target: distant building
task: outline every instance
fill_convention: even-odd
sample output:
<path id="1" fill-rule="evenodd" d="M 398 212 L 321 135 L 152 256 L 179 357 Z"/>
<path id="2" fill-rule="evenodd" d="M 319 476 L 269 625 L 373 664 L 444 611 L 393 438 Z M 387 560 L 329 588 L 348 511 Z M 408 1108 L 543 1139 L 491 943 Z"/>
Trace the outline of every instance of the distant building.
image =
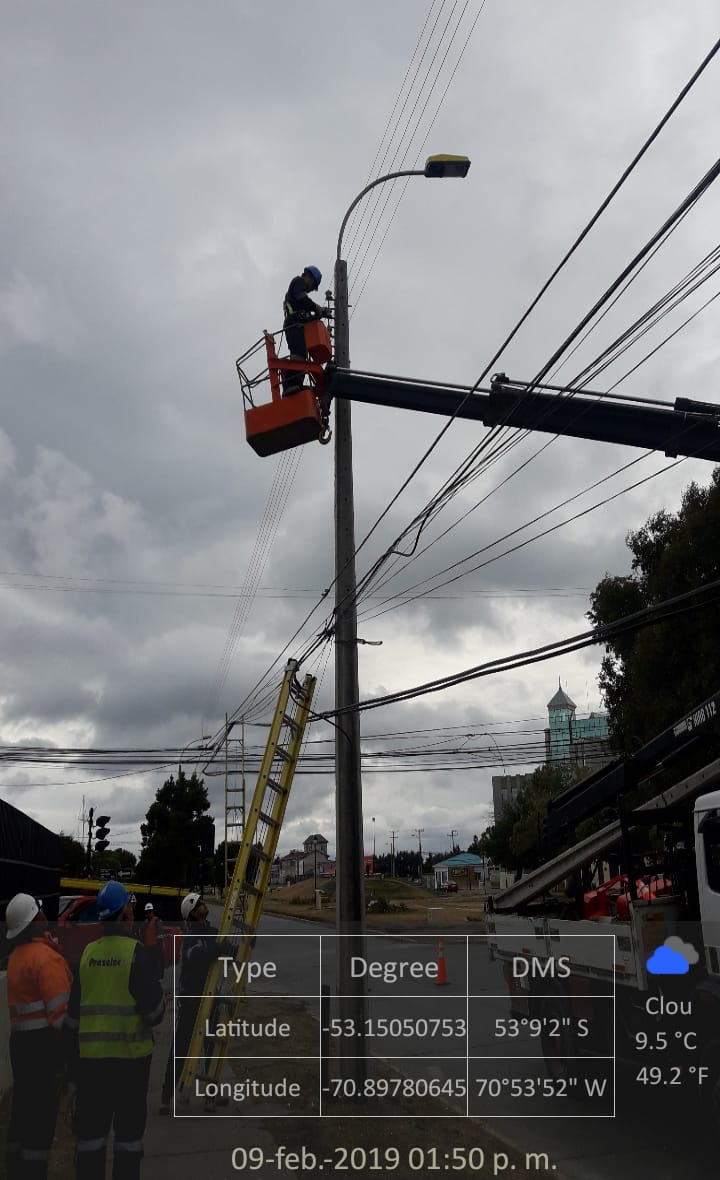
<path id="1" fill-rule="evenodd" d="M 317 833 L 306 838 L 303 842 L 303 850 L 293 849 L 285 855 L 276 857 L 271 869 L 270 881 L 274 884 L 285 884 L 294 883 L 303 879 L 332 875 L 333 865 L 327 854 L 328 841 L 322 834 Z"/>
<path id="2" fill-rule="evenodd" d="M 548 703 L 549 726 L 545 731 L 546 762 L 550 763 L 559 762 L 595 767 L 607 762 L 611 756 L 607 715 L 603 713 L 592 713 L 587 717 L 576 718 L 576 705 L 562 689 L 559 683 L 558 690 Z"/>
<path id="3" fill-rule="evenodd" d="M 450 882 L 454 882 L 460 889 L 472 889 L 473 881 L 479 882 L 484 880 L 487 872 L 487 862 L 485 857 L 470 853 L 459 853 L 436 863 L 433 867 L 434 885 L 435 890 L 445 889 Z"/>
<path id="4" fill-rule="evenodd" d="M 591 713 L 586 717 L 576 717 L 577 706 L 558 684 L 558 690 L 548 703 L 548 726 L 545 730 L 545 751 L 546 763 L 570 763 L 580 766 L 599 767 L 612 758 L 607 715 L 603 713 Z M 532 780 L 532 773 L 492 775 L 494 823 L 498 822 L 508 807 L 517 802 L 519 795 Z"/>
<path id="5" fill-rule="evenodd" d="M 330 860 L 327 853 L 328 841 L 322 834 L 318 833 L 306 838 L 303 843 L 304 849 L 304 876 L 324 876 L 329 875 Z"/>
<path id="6" fill-rule="evenodd" d="M 497 823 L 502 817 L 507 808 L 516 803 L 521 792 L 532 780 L 532 773 L 517 774 L 492 776 L 493 808 L 494 822 Z"/>
<path id="7" fill-rule="evenodd" d="M 285 884 L 295 883 L 302 878 L 304 871 L 304 852 L 294 849 L 284 856 L 280 857 L 277 878 L 280 884 Z"/>

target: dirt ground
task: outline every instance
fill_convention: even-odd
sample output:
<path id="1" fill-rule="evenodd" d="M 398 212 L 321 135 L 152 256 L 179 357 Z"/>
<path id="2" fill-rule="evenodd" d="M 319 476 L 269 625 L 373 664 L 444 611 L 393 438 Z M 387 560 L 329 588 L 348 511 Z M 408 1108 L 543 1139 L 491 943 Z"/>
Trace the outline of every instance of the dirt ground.
<path id="1" fill-rule="evenodd" d="M 365 881 L 367 929 L 392 932 L 425 927 L 439 932 L 463 926 L 469 922 L 483 922 L 488 894 L 476 888 L 448 894 L 435 892 L 399 879 L 369 878 Z M 321 885 L 321 908 L 317 907 L 312 879 L 292 885 L 272 887 L 267 894 L 264 907 L 266 913 L 335 924 L 335 900 L 334 881 Z"/>

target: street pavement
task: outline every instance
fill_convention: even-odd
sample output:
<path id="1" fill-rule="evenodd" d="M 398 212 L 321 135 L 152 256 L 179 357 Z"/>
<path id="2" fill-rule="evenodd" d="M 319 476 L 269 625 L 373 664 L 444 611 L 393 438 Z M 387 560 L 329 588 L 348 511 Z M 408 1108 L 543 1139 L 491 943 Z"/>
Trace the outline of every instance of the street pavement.
<path id="1" fill-rule="evenodd" d="M 708 1175 L 717 1155 L 712 1145 L 700 1145 L 688 1113 L 674 1104 L 659 1105 L 656 1090 L 642 1109 L 631 1079 L 620 1066 L 618 1073 L 617 1114 L 614 1118 L 589 1118 L 587 1103 L 568 1101 L 566 1118 L 535 1117 L 482 1119 L 482 1126 L 498 1136 L 498 1144 L 508 1143 L 526 1152 L 547 1152 L 557 1175 L 570 1180 L 674 1180 Z M 238 1117 L 161 1117 L 157 1113 L 165 1064 L 173 1037 L 169 1013 L 159 1031 L 150 1083 L 149 1117 L 145 1140 L 145 1180 L 199 1180 L 228 1180 L 241 1174 L 231 1169 L 232 1148 L 253 1145 L 272 1153 L 283 1140 L 283 1119 L 263 1120 L 262 1125 L 238 1112 Z M 294 996 L 303 996 L 308 1011 L 317 1016 L 319 984 L 334 976 L 332 927 L 266 915 L 261 922 L 254 959 L 277 958 L 292 979 Z M 441 990 L 433 980 L 408 981 L 409 999 L 398 999 L 397 986 L 373 978 L 368 993 L 368 1011 L 376 1018 L 427 1010 L 429 998 L 437 1014 L 462 1010 L 467 984 L 464 940 L 446 939 L 444 951 L 448 982 Z M 401 937 L 370 938 L 368 956 L 383 963 L 404 959 L 437 960 L 437 940 L 421 931 Z M 486 995 L 491 1014 L 509 1014 L 509 1002 L 503 997 L 504 989 L 500 965 L 487 962 L 471 990 Z M 433 1045 L 415 1044 L 415 1058 L 398 1063 L 407 1077 L 428 1076 L 428 1065 L 416 1057 Z M 495 1041 L 475 1036 L 470 1053 L 479 1057 L 499 1054 Z M 501 1059 L 482 1063 L 482 1072 L 489 1077 L 508 1072 L 508 1062 Z M 451 1075 L 456 1062 L 435 1060 L 430 1073 L 441 1078 Z M 278 937 L 279 935 L 323 934 L 323 963 L 319 962 L 316 939 Z M 279 979 L 277 985 L 262 981 L 262 994 L 287 994 L 287 984 Z M 319 1124 L 307 1122 L 307 1143 L 311 1147 Z M 243 1109 L 259 1115 L 273 1108 L 245 1103 Z M 431 1145 L 433 1121 L 425 1120 L 426 1143 Z M 541 1061 L 530 1062 L 532 1073 L 545 1074 Z M 526 1041 L 526 1053 L 536 1055 L 539 1047 Z M 275 1170 L 254 1173 L 261 1176 L 292 1174 Z M 522 1039 L 512 1048 L 515 1055 L 524 1051 Z M 385 1043 L 386 1053 L 398 1049 Z"/>

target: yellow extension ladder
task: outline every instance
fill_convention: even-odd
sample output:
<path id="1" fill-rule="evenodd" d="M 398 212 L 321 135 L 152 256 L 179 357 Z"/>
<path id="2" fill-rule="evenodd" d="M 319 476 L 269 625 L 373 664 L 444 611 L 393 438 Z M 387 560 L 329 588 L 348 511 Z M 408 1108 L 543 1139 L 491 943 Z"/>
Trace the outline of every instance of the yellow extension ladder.
<path id="1" fill-rule="evenodd" d="M 301 685 L 296 678 L 298 662 L 290 659 L 286 666 L 277 704 L 226 900 L 219 936 L 242 935 L 233 942 L 234 962 L 244 966 L 250 959 L 269 881 L 289 794 L 300 753 L 316 682 L 315 676 L 307 675 Z M 228 1037 L 213 1037 L 211 1046 L 206 1046 L 206 1021 L 228 1023 L 235 1019 L 244 989 L 246 970 L 241 969 L 241 982 L 225 978 L 221 963 L 214 963 L 209 970 L 177 1092 L 178 1101 L 188 1101 L 197 1077 L 215 1081 L 220 1080 L 229 1044 Z"/>

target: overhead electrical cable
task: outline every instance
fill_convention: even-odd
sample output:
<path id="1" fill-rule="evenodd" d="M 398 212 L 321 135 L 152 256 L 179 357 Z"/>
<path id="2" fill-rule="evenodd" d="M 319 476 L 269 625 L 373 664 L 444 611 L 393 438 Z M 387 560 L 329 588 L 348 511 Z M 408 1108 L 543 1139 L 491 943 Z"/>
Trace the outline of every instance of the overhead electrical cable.
<path id="1" fill-rule="evenodd" d="M 249 616 L 257 589 L 276 535 L 302 455 L 302 448 L 297 448 L 284 454 L 278 464 L 270 491 L 243 587 L 243 593 L 239 596 L 220 660 L 204 706 L 201 730 L 205 730 L 205 719 L 210 716 L 218 704 L 220 695 L 225 684 L 239 639 Z"/>
<path id="2" fill-rule="evenodd" d="M 475 391 L 490 372 L 559 274 L 574 254 L 635 169 L 686 96 L 691 90 L 720 48 L 719 38 L 683 88 L 591 218 L 562 258 L 521 317 L 480 373 L 468 395 Z M 380 524 L 436 448 L 456 418 L 456 413 L 444 425 L 355 550 L 355 556 L 361 551 Z M 556 353 L 557 360 L 582 329 L 582 324 Z M 493 428 L 485 442 L 486 448 L 494 440 L 500 428 Z M 556 361 L 553 357 L 536 379 L 540 380 Z"/>
<path id="3" fill-rule="evenodd" d="M 628 492 L 646 484 L 661 474 L 673 469 L 683 463 L 686 459 L 679 459 L 606 497 L 602 500 L 584 509 L 538 533 L 492 556 L 472 567 L 472 571 L 464 571 L 440 583 L 441 586 L 449 585 L 462 578 L 469 572 L 476 572 L 511 554 L 519 551 L 537 540 L 542 539 L 616 500 Z M 382 616 L 394 607 L 390 604 L 381 609 L 369 608 L 365 615 L 367 622 Z M 430 591 L 426 593 L 405 598 L 399 605 L 405 606 L 410 602 L 430 596 Z M 511 536 L 524 530 L 529 524 L 524 524 L 507 536 Z M 498 542 L 494 542 L 478 551 L 478 554 L 494 547 Z M 577 495 L 585 495 L 584 491 Z M 551 508 L 550 513 L 556 510 Z"/>
<path id="4" fill-rule="evenodd" d="M 555 364 L 567 346 L 587 324 L 596 312 L 647 254 L 654 245 L 665 237 L 685 209 L 692 207 L 715 181 L 720 173 L 720 159 L 718 159 L 675 211 L 637 254 L 608 288 L 544 366 L 534 380 L 527 385 L 527 394 Z M 369 574 L 358 582 L 358 602 L 362 593 L 372 585 L 384 562 L 397 550 L 407 533 L 417 529 L 419 522 L 421 531 L 432 514 L 436 512 L 438 505 L 447 500 L 448 492 L 437 495 L 388 548 L 374 564 Z M 456 490 L 450 485 L 453 496 Z M 547 442 L 540 450 L 547 447 Z"/>
<path id="5" fill-rule="evenodd" d="M 720 267 L 720 246 L 719 244 L 660 300 L 634 322 L 633 326 L 622 333 L 619 339 L 627 347 L 631 341 L 633 329 L 637 340 L 644 333 L 648 322 L 656 322 L 682 301 L 700 285 L 713 276 Z M 424 549 L 409 556 L 401 570 L 388 570 L 382 580 L 374 583 L 375 594 L 441 540 L 521 471 L 540 454 L 544 452 L 558 436 L 556 435 L 544 444 L 481 499 L 474 504 L 438 536 L 426 545 Z M 584 376 L 586 381 L 594 378 L 603 367 L 602 358 L 610 354 L 620 355 L 616 341 L 606 349 L 599 362 L 586 366 L 586 370 L 576 378 L 571 389 L 565 392 L 575 392 L 576 384 Z M 439 577 L 450 569 L 457 568 L 478 554 L 475 553 L 410 587 L 398 592 L 388 602 L 395 598 L 404 598 L 407 593 Z M 650 451 L 618 469 L 604 478 L 609 479 L 625 470 L 634 463 L 650 457 L 655 452 Z M 596 482 L 574 496 L 567 499 L 550 511 L 554 511 L 596 487 L 602 480 Z M 643 359 L 653 355 L 661 345 L 677 333 L 672 333 Z M 540 519 L 536 516 L 523 527 L 528 527 Z M 505 534 L 492 544 L 500 544 L 509 534 Z M 714 295 L 707 303 L 712 302 L 718 295 Z M 635 371 L 641 362 L 628 372 Z M 691 316 L 685 323 L 689 323 L 695 316 Z M 597 393 L 598 398 L 603 398 L 603 394 Z M 619 384 L 619 379 L 612 388 Z"/>
<path id="6" fill-rule="evenodd" d="M 487 0 L 483 0 L 476 15 L 448 81 L 438 103 L 413 162 L 412 167 L 417 168 L 426 147 L 430 134 L 471 39 Z M 350 315 L 351 320 L 374 269 L 411 178 L 407 177 L 401 187 L 399 197 L 391 213 L 383 234 L 368 268 L 357 296 L 354 300 L 353 309 Z M 381 216 L 390 200 L 394 186 L 394 181 L 388 189 Z M 358 282 L 358 276 L 354 275 L 350 290 L 351 295 Z M 376 233 L 374 231 L 362 260 L 361 267 Z M 443 64 L 451 47 L 452 41 L 443 59 Z M 419 127 L 419 119 L 412 136 Z"/>
<path id="7" fill-rule="evenodd" d="M 596 222 L 617 194 L 680 104 L 695 84 L 720 47 L 720 40 L 718 40 L 623 173 L 618 181 L 563 257 L 519 320 L 487 364 L 476 381 L 474 388 L 480 385 L 532 312 L 555 279 L 584 240 Z M 455 418 L 451 418 L 418 462 L 356 549 L 356 554 L 365 546 L 391 508 L 435 449 Z M 573 341 L 581 326 L 569 340 Z M 556 356 L 562 355 L 562 348 Z M 283 650 L 286 651 L 292 639 Z"/>
<path id="8" fill-rule="evenodd" d="M 450 51 L 457 37 L 462 20 L 469 5 L 469 0 L 466 0 L 449 41 L 445 49 L 431 86 L 424 100 L 420 113 L 410 134 L 407 145 L 400 159 L 393 166 L 393 170 L 402 170 L 405 166 L 414 139 L 431 98 L 438 84 L 443 67 Z M 377 205 L 382 199 L 382 207 L 378 216 L 378 223 L 372 232 L 366 245 L 359 262 L 354 262 L 348 250 L 348 267 L 354 276 L 349 293 L 351 299 L 353 290 L 357 283 L 366 259 L 375 237 L 381 219 L 390 200 L 396 181 L 391 181 L 377 190 L 373 212 Z M 436 59 L 442 48 L 442 41 L 452 19 L 457 3 L 455 3 L 427 72 L 425 81 L 427 81 Z M 411 166 L 416 168 L 433 124 L 444 99 L 443 94 L 429 128 Z M 420 96 L 418 96 L 408 118 L 403 139 L 420 102 Z M 468 42 L 476 24 L 485 1 L 484 0 L 473 24 Z M 410 178 L 406 178 L 401 194 L 400 201 L 408 182 Z M 454 70 L 445 92 L 446 94 L 455 72 Z M 381 242 L 379 249 L 383 246 Z"/>
<path id="9" fill-rule="evenodd" d="M 491 661 L 413 687 L 366 700 L 323 715 L 330 718 L 355 709 L 360 712 L 409 700 L 457 686 L 475 679 L 531 665 L 601 643 L 606 643 L 619 636 L 667 621 L 680 615 L 715 605 L 720 601 L 720 578 L 682 594 L 649 606 L 604 626 L 591 629 L 568 638 Z"/>
<path id="10" fill-rule="evenodd" d="M 383 173 L 397 131 L 435 31 L 440 19 L 445 0 L 442 0 L 438 13 L 428 35 L 427 42 L 411 80 L 401 109 L 395 121 L 395 126 L 390 135 L 381 161 L 376 168 L 379 155 L 392 124 L 414 61 L 419 51 L 434 8 L 436 0 L 432 1 L 399 90 L 365 182 L 365 186 Z M 354 212 L 348 227 L 348 252 L 350 251 L 364 222 L 369 218 L 369 203 L 365 203 L 362 214 L 359 209 Z M 386 170 L 394 170 L 390 164 Z M 353 221 L 357 223 L 353 228 Z"/>

